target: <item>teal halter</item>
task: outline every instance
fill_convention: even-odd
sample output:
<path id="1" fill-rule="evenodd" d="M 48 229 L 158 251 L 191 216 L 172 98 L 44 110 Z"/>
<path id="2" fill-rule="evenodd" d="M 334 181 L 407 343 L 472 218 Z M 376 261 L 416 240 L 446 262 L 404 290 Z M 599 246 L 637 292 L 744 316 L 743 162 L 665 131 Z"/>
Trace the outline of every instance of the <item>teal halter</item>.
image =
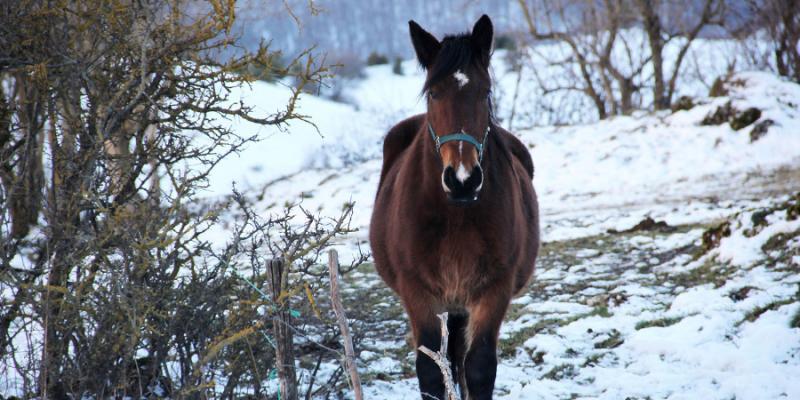
<path id="1" fill-rule="evenodd" d="M 428 120 L 427 126 L 430 134 L 435 144 L 437 153 L 439 153 L 441 146 L 445 143 L 452 141 L 463 141 L 472 144 L 477 149 L 479 156 L 479 163 L 482 162 L 484 147 L 490 131 L 490 123 L 487 127 L 482 141 L 480 142 L 472 136 L 463 132 L 453 133 L 441 136 L 437 136 L 429 121 Z"/>

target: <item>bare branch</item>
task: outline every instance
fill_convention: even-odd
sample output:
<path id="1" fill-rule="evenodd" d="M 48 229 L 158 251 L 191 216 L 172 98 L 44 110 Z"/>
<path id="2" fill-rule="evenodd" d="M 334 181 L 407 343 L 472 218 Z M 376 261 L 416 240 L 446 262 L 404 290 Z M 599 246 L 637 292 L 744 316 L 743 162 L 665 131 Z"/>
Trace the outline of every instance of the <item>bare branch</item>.
<path id="1" fill-rule="evenodd" d="M 446 400 L 458 400 L 457 394 L 453 380 L 450 364 L 450 362 L 447 357 L 449 332 L 447 327 L 448 313 L 446 312 L 439 315 L 441 331 L 441 344 L 438 352 L 434 352 L 425 346 L 421 346 L 417 349 L 432 359 L 439 367 L 443 377 L 445 388 L 445 392 Z"/>

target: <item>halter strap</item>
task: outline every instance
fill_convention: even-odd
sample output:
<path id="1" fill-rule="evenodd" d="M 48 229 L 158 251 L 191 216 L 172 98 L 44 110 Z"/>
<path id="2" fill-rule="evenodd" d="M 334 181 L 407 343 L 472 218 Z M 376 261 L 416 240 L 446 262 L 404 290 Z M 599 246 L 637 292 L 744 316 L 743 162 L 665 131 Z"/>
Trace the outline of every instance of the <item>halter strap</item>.
<path id="1" fill-rule="evenodd" d="M 441 136 L 437 136 L 429 121 L 428 121 L 427 125 L 429 133 L 431 136 L 435 144 L 437 153 L 439 153 L 441 146 L 445 143 L 452 141 L 461 141 L 470 143 L 476 148 L 479 154 L 479 162 L 482 162 L 484 146 L 490 131 L 490 126 L 488 124 L 482 141 L 480 142 L 472 136 L 463 132 L 453 133 Z"/>

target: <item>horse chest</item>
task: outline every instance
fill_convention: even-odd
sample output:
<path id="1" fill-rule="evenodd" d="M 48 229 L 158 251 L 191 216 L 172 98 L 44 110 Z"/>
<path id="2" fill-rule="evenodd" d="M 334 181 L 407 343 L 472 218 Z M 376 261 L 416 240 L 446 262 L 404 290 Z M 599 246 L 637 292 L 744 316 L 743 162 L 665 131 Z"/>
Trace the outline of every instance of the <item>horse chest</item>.
<path id="1" fill-rule="evenodd" d="M 446 303 L 463 304 L 489 284 L 507 274 L 507 261 L 496 257 L 496 243 L 490 229 L 466 223 L 458 224 L 430 221 L 422 226 L 428 226 L 428 235 L 420 235 L 419 239 L 428 243 L 422 267 L 426 270 L 418 276 L 426 281 L 426 286 L 430 288 Z"/>

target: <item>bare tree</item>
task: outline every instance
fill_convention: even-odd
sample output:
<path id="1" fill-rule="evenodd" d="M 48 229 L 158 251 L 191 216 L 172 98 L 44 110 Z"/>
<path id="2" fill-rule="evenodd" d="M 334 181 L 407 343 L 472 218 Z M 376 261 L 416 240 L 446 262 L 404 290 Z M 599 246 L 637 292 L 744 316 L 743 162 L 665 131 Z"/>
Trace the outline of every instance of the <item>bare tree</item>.
<path id="1" fill-rule="evenodd" d="M 662 2 L 658 0 L 562 0 L 550 2 L 530 2 L 518 0 L 531 38 L 540 43 L 557 43 L 567 49 L 566 54 L 537 52 L 534 46 L 534 54 L 544 59 L 550 67 L 559 67 L 565 80 L 539 79 L 545 95 L 566 91 L 580 92 L 590 99 L 600 120 L 612 115 L 629 114 L 636 109 L 643 108 L 642 89 L 652 86 L 653 96 L 652 109 L 668 109 L 674 96 L 683 61 L 693 42 L 704 28 L 711 24 L 721 24 L 724 9 L 722 0 L 705 0 L 699 18 L 692 17 L 691 2 Z M 675 59 L 665 59 L 665 47 L 671 43 L 681 41 Z M 633 28 L 643 26 L 645 40 L 641 40 L 639 33 Z M 652 75 L 648 73 L 648 68 L 652 68 Z"/>
<path id="2" fill-rule="evenodd" d="M 800 0 L 748 0 L 739 16 L 745 23 L 732 27 L 735 34 L 745 41 L 756 42 L 748 44 L 756 57 L 761 59 L 753 60 L 762 67 L 772 69 L 780 75 L 800 83 L 800 50 L 797 45 L 800 41 Z M 758 47 L 763 38 L 758 35 L 763 32 L 767 34 L 768 44 L 767 48 L 768 54 L 759 54 Z"/>
<path id="3" fill-rule="evenodd" d="M 631 47 L 636 45 L 622 33 L 622 29 L 632 22 L 624 0 L 604 0 L 601 4 L 591 1 L 566 0 L 528 4 L 525 0 L 517 0 L 521 8 L 531 37 L 538 41 L 552 41 L 565 45 L 569 50 L 568 54 L 561 58 L 546 60 L 550 65 L 561 66 L 569 75 L 571 70 L 578 70 L 571 82 L 558 86 L 545 88 L 545 94 L 561 91 L 577 91 L 587 96 L 593 103 L 599 119 L 604 119 L 611 115 L 628 114 L 634 109 L 634 97 L 640 88 L 636 80 L 640 76 L 647 59 L 642 60 L 638 58 L 641 53 Z M 621 55 L 626 58 L 623 65 L 616 57 L 617 46 L 625 51 Z"/>
<path id="4" fill-rule="evenodd" d="M 647 35 L 650 49 L 653 69 L 653 105 L 656 110 L 669 109 L 672 103 L 684 59 L 691 45 L 705 27 L 712 25 L 722 25 L 725 5 L 724 0 L 703 0 L 702 9 L 697 17 L 693 19 L 694 11 L 691 4 L 679 4 L 657 0 L 636 0 L 636 6 L 641 16 L 642 25 Z M 677 55 L 671 60 L 666 60 L 670 68 L 671 72 L 668 76 L 665 67 L 664 48 L 670 42 L 677 39 L 682 39 Z M 669 28 L 663 19 L 668 19 L 674 27 Z"/>
<path id="5" fill-rule="evenodd" d="M 283 127 L 290 120 L 308 120 L 294 107 L 305 85 L 314 85 L 328 74 L 315 55 L 306 50 L 277 66 L 278 51 L 262 44 L 257 50 L 229 58 L 213 58 L 238 44 L 231 30 L 235 15 L 234 2 L 212 1 L 205 5 L 181 1 L 62 1 L 23 0 L 0 5 L 0 294 L 0 362 L 19 376 L 22 397 L 143 396 L 155 390 L 177 393 L 186 398 L 216 397 L 209 382 L 226 364 L 239 371 L 230 374 L 230 396 L 246 376 L 252 389 L 268 378 L 256 363 L 221 363 L 216 357 L 242 359 L 242 353 L 273 361 L 274 354 L 251 340 L 263 323 L 252 325 L 258 309 L 239 304 L 237 298 L 250 289 L 230 278 L 228 266 L 210 261 L 211 247 L 202 237 L 228 205 L 200 205 L 196 194 L 218 162 L 258 138 L 231 131 L 225 118 L 240 118 L 257 124 Z M 249 84 L 253 76 L 242 71 L 255 64 L 275 75 L 294 77 L 296 84 L 285 99 L 285 109 L 263 115 L 231 96 L 231 89 Z"/>

